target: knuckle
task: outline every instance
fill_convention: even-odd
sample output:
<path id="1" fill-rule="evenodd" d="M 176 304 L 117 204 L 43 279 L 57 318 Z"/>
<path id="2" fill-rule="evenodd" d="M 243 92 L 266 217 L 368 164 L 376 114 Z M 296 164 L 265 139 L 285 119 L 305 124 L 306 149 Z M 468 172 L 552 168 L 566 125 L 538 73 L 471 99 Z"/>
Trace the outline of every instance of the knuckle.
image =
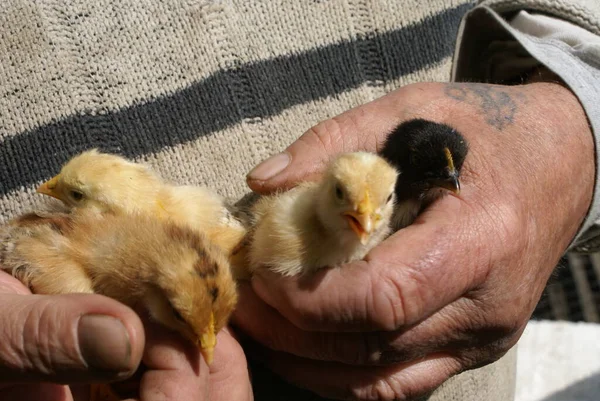
<path id="1" fill-rule="evenodd" d="M 511 323 L 499 323 L 495 322 L 492 324 L 488 323 L 483 327 L 479 327 L 473 330 L 466 345 L 464 341 L 456 344 L 454 348 L 462 366 L 466 369 L 475 369 L 492 363 L 499 359 L 509 351 L 516 343 L 522 331 L 518 326 Z"/>
<path id="2" fill-rule="evenodd" d="M 3 365 L 12 370 L 17 370 L 23 372 L 38 372 L 42 374 L 49 373 L 51 368 L 47 358 L 43 356 L 45 345 L 39 333 L 39 309 L 28 306 L 13 310 L 7 317 L 8 324 L 3 325 L 3 338 L 7 341 L 3 341 L 0 350 Z"/>
<path id="3" fill-rule="evenodd" d="M 465 350 L 459 353 L 457 357 L 460 361 L 461 365 L 463 366 L 462 371 L 477 369 L 488 365 L 495 362 L 505 355 L 509 351 L 511 347 L 507 347 L 503 344 L 495 343 L 497 344 L 488 344 L 487 346 L 473 349 Z"/>
<path id="4" fill-rule="evenodd" d="M 350 385 L 348 391 L 352 400 L 367 401 L 394 401 L 407 399 L 401 394 L 397 394 L 392 387 L 386 378 L 376 379 L 374 383 L 363 386 L 357 387 L 354 385 Z"/>
<path id="5" fill-rule="evenodd" d="M 368 388 L 368 392 L 369 400 L 395 400 L 393 401 L 408 400 L 427 399 L 426 397 L 431 394 L 441 385 L 452 376 L 462 370 L 462 365 L 459 359 L 452 357 L 449 361 L 441 364 L 434 368 L 429 372 L 423 369 L 419 369 L 416 371 L 411 371 L 410 367 L 398 370 L 394 373 L 386 375 L 379 379 Z"/>
<path id="6" fill-rule="evenodd" d="M 408 375 L 390 375 L 381 378 L 377 378 L 374 382 L 362 387 L 351 389 L 352 398 L 361 401 L 397 401 L 414 400 L 424 395 L 432 392 L 435 388 L 422 388 L 415 383 Z"/>
<path id="7" fill-rule="evenodd" d="M 53 371 L 51 358 L 52 352 L 50 351 L 51 341 L 43 335 L 43 326 L 47 325 L 48 321 L 48 308 L 46 302 L 38 303 L 35 308 L 31 308 L 25 317 L 21 343 L 23 347 L 23 360 L 28 366 L 29 370 L 34 370 L 44 374 L 48 374 Z"/>
<path id="8" fill-rule="evenodd" d="M 362 399 L 369 400 L 394 401 L 405 400 L 406 396 L 401 392 L 394 388 L 396 385 L 387 378 L 385 379 L 381 379 L 367 389 L 366 394 L 364 394 L 368 397 Z"/>
<path id="9" fill-rule="evenodd" d="M 384 368 L 384 370 L 375 370 L 359 383 L 349 383 L 348 392 L 352 395 L 348 398 L 360 400 L 374 400 L 391 401 L 425 399 L 441 385 L 452 376 L 457 374 L 464 370 L 464 365 L 460 358 L 453 355 L 447 355 L 442 359 L 433 359 L 431 364 L 423 364 L 416 362 L 410 365 L 397 365 L 391 368 Z"/>
<path id="10" fill-rule="evenodd" d="M 503 343 L 507 340 L 512 338 L 517 335 L 521 330 L 521 326 L 517 317 L 513 317 L 513 318 L 501 320 L 499 324 L 492 327 L 493 332 L 494 330 L 495 335 L 491 336 L 494 342 L 502 341 Z"/>
<path id="11" fill-rule="evenodd" d="M 323 154 L 329 154 L 341 147 L 340 144 L 343 143 L 341 131 L 340 121 L 338 117 L 336 117 L 323 121 L 312 127 L 299 139 L 312 148 L 317 147 Z"/>
<path id="12" fill-rule="evenodd" d="M 455 303 L 455 306 L 459 306 L 463 316 L 461 327 L 475 334 L 476 345 L 481 346 L 512 338 L 518 335 L 524 328 L 527 322 L 527 318 L 523 318 L 513 313 L 513 310 L 507 310 L 503 305 L 490 307 L 477 298 L 471 298 L 465 297 Z"/>
<path id="13" fill-rule="evenodd" d="M 323 322 L 323 315 L 320 311 L 319 307 L 313 303 L 308 302 L 301 297 L 295 296 L 297 297 L 291 297 L 287 300 L 289 305 L 289 312 L 286 316 L 294 325 L 302 330 L 309 331 L 318 330 Z"/>
<path id="14" fill-rule="evenodd" d="M 57 315 L 56 310 L 50 300 L 43 300 L 35 304 L 28 311 L 24 320 L 21 344 L 23 352 L 22 359 L 28 370 L 45 375 L 53 374 L 63 366 L 75 363 L 80 364 L 80 359 L 75 347 L 70 347 L 64 346 L 67 342 L 65 338 L 58 333 L 60 321 L 60 317 Z"/>
<path id="15" fill-rule="evenodd" d="M 374 282 L 372 288 L 373 309 L 375 313 L 374 319 L 384 330 L 391 331 L 416 322 L 422 317 L 425 311 L 424 303 L 428 297 L 428 291 L 430 290 L 429 275 L 432 266 L 438 266 L 439 262 L 436 257 L 426 257 L 418 261 L 418 265 L 402 264 L 398 263 L 393 266 L 387 266 Z"/>
<path id="16" fill-rule="evenodd" d="M 0 269 L 0 294 L 20 294 L 22 295 L 31 294 L 28 288 L 18 279 L 12 276 L 5 272 Z"/>
<path id="17" fill-rule="evenodd" d="M 371 289 L 371 294 L 373 315 L 371 318 L 375 324 L 382 330 L 389 331 L 393 331 L 406 324 L 406 310 L 407 304 L 404 296 L 405 292 L 405 284 L 400 285 L 395 275 L 386 275 L 376 282 L 372 283 Z"/>
<path id="18" fill-rule="evenodd" d="M 516 342 L 525 326 L 519 325 L 516 319 L 507 320 L 505 319 L 485 330 L 481 333 L 481 337 L 490 353 L 495 354 L 499 353 L 503 354 L 511 348 Z"/>
<path id="19" fill-rule="evenodd" d="M 371 148 L 367 135 L 363 135 L 363 130 L 361 128 L 361 122 L 365 117 L 367 113 L 362 107 L 358 107 L 340 115 L 331 118 L 331 123 L 336 125 L 337 140 L 340 148 L 344 151 L 351 151 L 360 148 Z M 354 133 L 360 135 L 346 135 L 346 133 Z"/>

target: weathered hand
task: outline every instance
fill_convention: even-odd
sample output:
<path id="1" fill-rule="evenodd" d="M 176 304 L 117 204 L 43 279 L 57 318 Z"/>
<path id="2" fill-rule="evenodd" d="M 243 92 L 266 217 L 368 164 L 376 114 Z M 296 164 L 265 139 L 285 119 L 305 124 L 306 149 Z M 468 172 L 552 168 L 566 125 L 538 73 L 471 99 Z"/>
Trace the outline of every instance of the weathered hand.
<path id="1" fill-rule="evenodd" d="M 109 382 L 125 379 L 132 375 L 142 360 L 145 367 L 139 383 L 132 383 L 139 391 L 140 401 L 169 400 L 231 400 L 252 401 L 252 393 L 243 350 L 226 329 L 219 333 L 214 362 L 209 369 L 202 359 L 197 349 L 177 334 L 159 326 L 146 322 L 144 326 L 135 312 L 114 300 L 98 295 L 75 295 L 53 296 L 33 295 L 16 279 L 0 271 L 0 322 L 0 335 L 3 340 L 0 344 L 0 399 L 8 401 L 64 401 L 89 399 L 90 389 L 87 383 Z"/>
<path id="2" fill-rule="evenodd" d="M 359 262 L 334 269 L 325 269 L 308 278 L 283 278 L 262 270 L 242 290 L 242 299 L 233 322 L 269 350 L 260 354 L 265 363 L 287 380 L 325 396 L 342 399 L 383 400 L 406 399 L 428 393 L 455 373 L 495 361 L 517 342 L 554 267 L 576 233 L 591 203 L 594 181 L 594 143 L 584 113 L 573 93 L 558 84 L 541 83 L 519 86 L 426 83 L 411 85 L 322 123 L 307 132 L 284 152 L 249 173 L 248 183 L 253 190 L 264 193 L 293 186 L 297 181 L 317 177 L 331 155 L 342 151 L 377 150 L 384 144 L 385 135 L 398 123 L 415 117 L 450 124 L 468 139 L 471 148 L 462 171 L 460 196 L 446 196 L 431 206 L 412 225 L 394 234 Z"/>
<path id="3" fill-rule="evenodd" d="M 134 372 L 138 365 L 144 349 L 144 333 L 141 321 L 132 310 L 113 300 L 97 295 L 73 295 L 55 296 L 33 295 L 20 282 L 4 272 L 0 271 L 0 302 L 2 306 L 0 313 L 0 335 L 3 340 L 0 345 L 0 398 L 4 400 L 38 400 L 59 401 L 72 399 L 71 390 L 65 384 L 79 384 L 94 381 L 107 382 L 126 378 Z"/>
<path id="4" fill-rule="evenodd" d="M 140 397 L 141 401 L 165 400 L 193 400 L 228 401 L 232 400 L 253 401 L 253 396 L 244 351 L 226 327 L 218 334 L 213 363 L 208 367 L 200 355 L 197 348 L 189 342 L 183 340 L 178 334 L 156 325 L 146 323 L 146 331 L 147 345 L 143 358 L 144 365 L 149 369 L 143 375 L 139 385 Z"/>
<path id="5" fill-rule="evenodd" d="M 242 348 L 227 327 L 218 334 L 218 341 L 215 351 L 215 355 L 213 364 L 211 364 L 209 381 L 210 393 L 208 400 L 213 401 L 229 401 L 233 400 L 250 401 L 254 400 L 248 369 L 246 358 Z"/>

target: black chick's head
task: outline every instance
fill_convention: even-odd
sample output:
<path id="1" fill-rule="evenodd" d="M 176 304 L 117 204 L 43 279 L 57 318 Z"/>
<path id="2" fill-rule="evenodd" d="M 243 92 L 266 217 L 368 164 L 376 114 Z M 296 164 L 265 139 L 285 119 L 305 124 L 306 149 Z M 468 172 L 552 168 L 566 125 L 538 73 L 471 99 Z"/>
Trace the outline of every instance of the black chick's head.
<path id="1" fill-rule="evenodd" d="M 450 126 L 421 119 L 414 119 L 402 123 L 393 130 L 387 138 L 381 154 L 401 172 L 396 187 L 396 192 L 399 200 L 409 197 L 422 197 L 430 190 L 443 188 L 458 193 L 460 189 L 460 172 L 468 151 L 468 145 L 464 137 Z"/>

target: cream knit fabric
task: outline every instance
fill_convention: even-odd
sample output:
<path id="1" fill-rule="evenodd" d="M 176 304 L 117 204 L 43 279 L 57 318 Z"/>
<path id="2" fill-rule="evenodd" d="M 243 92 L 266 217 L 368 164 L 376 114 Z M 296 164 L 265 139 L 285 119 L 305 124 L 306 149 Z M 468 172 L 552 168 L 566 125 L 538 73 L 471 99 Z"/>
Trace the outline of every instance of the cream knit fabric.
<path id="1" fill-rule="evenodd" d="M 0 223 L 34 206 L 41 198 L 34 195 L 34 187 L 57 172 L 63 162 L 86 148 L 96 147 L 149 163 L 167 178 L 180 183 L 206 184 L 227 197 L 238 198 L 247 192 L 244 175 L 257 163 L 287 146 L 312 125 L 413 81 L 448 81 L 458 26 L 464 14 L 475 4 L 467 0 L 418 0 L 210 1 L 188 0 L 171 1 L 111 0 L 83 1 L 39 0 L 7 0 L 0 7 Z M 510 400 L 514 391 L 514 351 L 498 363 L 453 378 L 430 399 L 435 400 Z M 575 6 L 555 10 L 588 29 L 598 29 L 597 21 L 591 21 Z M 490 2 L 503 9 L 518 7 L 526 1 Z M 256 400 L 273 399 L 267 391 L 256 394 Z M 530 2 L 550 7 L 555 0 Z M 300 393 L 279 383 L 289 394 Z M 595 0 L 579 1 L 596 8 Z M 291 400 L 293 395 L 286 395 L 276 399 Z"/>

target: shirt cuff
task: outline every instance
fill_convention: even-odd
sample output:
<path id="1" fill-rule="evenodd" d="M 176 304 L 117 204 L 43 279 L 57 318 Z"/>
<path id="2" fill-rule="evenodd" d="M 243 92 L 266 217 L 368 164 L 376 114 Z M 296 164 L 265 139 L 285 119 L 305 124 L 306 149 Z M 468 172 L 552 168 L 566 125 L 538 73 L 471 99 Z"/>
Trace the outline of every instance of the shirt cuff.
<path id="1" fill-rule="evenodd" d="M 578 98 L 588 118 L 595 141 L 596 171 L 600 161 L 600 110 L 597 106 L 600 102 L 600 37 L 568 22 L 554 18 L 520 12 L 509 23 L 487 6 L 478 6 L 469 12 L 462 21 L 458 36 L 452 71 L 452 81 L 473 81 L 493 83 L 505 83 L 538 66 L 542 65 L 559 77 L 563 82 Z M 597 224 L 600 216 L 600 187 L 597 172 L 592 203 L 583 223 L 568 249 L 583 252 L 593 252 L 600 249 L 600 230 Z"/>

